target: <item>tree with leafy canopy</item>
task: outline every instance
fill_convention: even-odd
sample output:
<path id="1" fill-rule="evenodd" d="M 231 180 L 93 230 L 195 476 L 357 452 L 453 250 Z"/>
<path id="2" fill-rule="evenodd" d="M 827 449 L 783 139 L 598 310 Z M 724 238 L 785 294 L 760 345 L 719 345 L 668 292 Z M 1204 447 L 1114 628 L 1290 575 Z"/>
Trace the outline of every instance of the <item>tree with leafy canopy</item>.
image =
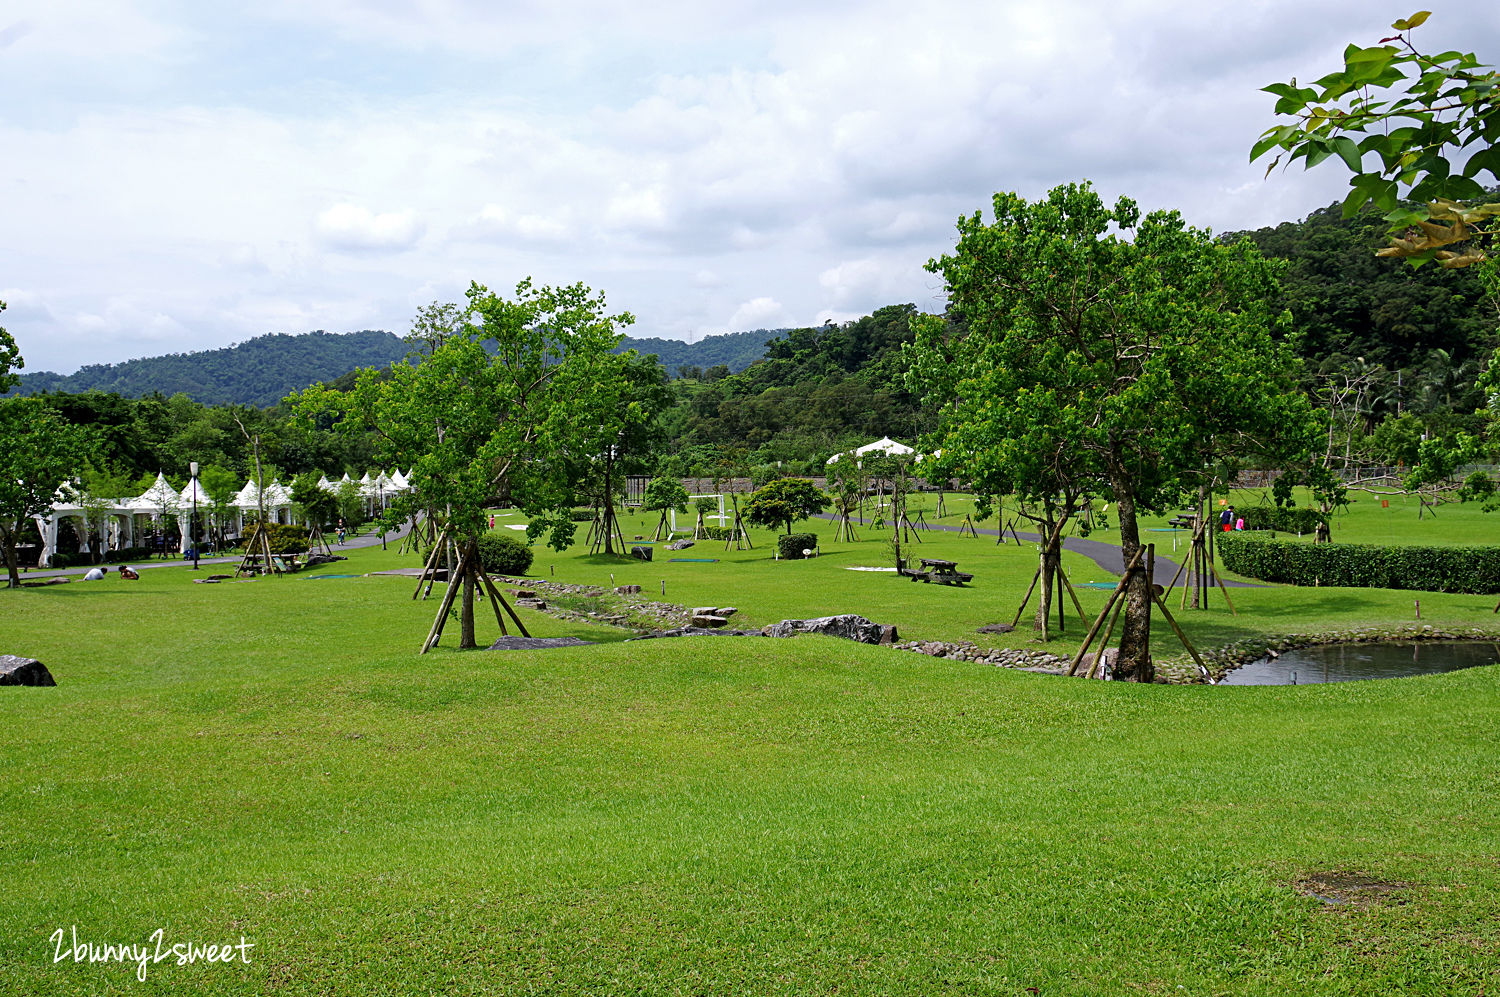
<path id="1" fill-rule="evenodd" d="M 18 397 L 0 401 L 0 546 L 3 546 L 9 587 L 14 588 L 20 585 L 16 548 L 28 519 L 49 514 L 58 488 L 72 476 L 78 474 L 95 455 L 95 442 L 86 428 L 70 425 L 38 398 Z"/>
<path id="2" fill-rule="evenodd" d="M 222 548 L 226 531 L 233 520 L 236 511 L 231 504 L 240 487 L 241 478 L 233 472 L 214 463 L 200 466 L 199 481 L 203 494 L 209 499 L 209 517 L 214 526 L 216 548 Z"/>
<path id="3" fill-rule="evenodd" d="M 771 482 L 750 494 L 745 507 L 745 516 L 751 523 L 768 527 L 784 525 L 786 533 L 790 533 L 794 522 L 811 517 L 827 508 L 831 501 L 829 495 L 814 486 L 810 480 L 801 478 L 783 478 Z"/>
<path id="4" fill-rule="evenodd" d="M 1336 155 L 1353 174 L 1343 213 L 1351 217 L 1370 201 L 1383 211 L 1395 237 L 1377 255 L 1407 258 L 1413 265 L 1435 260 L 1441 267 L 1460 268 L 1485 259 L 1485 245 L 1499 233 L 1500 201 L 1468 206 L 1460 202 L 1488 197 L 1480 178 L 1500 179 L 1500 72 L 1480 63 L 1474 54 L 1455 51 L 1427 54 L 1414 45 L 1413 33 L 1431 14 L 1421 11 L 1391 24 L 1396 33 L 1367 48 L 1353 43 L 1344 52 L 1344 67 L 1307 86 L 1298 86 L 1296 79 L 1262 88 L 1278 97 L 1275 113 L 1295 120 L 1266 130 L 1251 149 L 1251 161 L 1277 149 L 1267 174 L 1285 158 L 1288 165 L 1301 159 L 1310 168 Z M 1374 155 L 1376 168 L 1366 169 L 1365 158 Z M 1417 204 L 1402 205 L 1402 196 Z"/>
<path id="5" fill-rule="evenodd" d="M 19 376 L 13 372 L 24 368 L 24 362 L 13 338 L 4 328 L 0 326 L 0 393 L 7 391 L 10 387 L 19 382 Z M 0 301 L 0 313 L 3 313 L 7 306 L 5 302 Z"/>
<path id="6" fill-rule="evenodd" d="M 296 476 L 293 480 L 291 490 L 291 498 L 298 511 L 309 527 L 320 530 L 338 514 L 339 502 L 337 495 L 333 492 L 322 488 L 319 483 L 323 476 L 315 469 Z"/>
<path id="7" fill-rule="evenodd" d="M 1122 551 L 1128 564 L 1141 548 L 1137 516 L 1179 500 L 1214 455 L 1239 455 L 1273 464 L 1307 451 L 1315 438 L 1309 403 L 1293 390 L 1295 357 L 1271 335 L 1285 320 L 1266 305 L 1275 295 L 1277 267 L 1245 241 L 1225 246 L 1166 210 L 1141 218 L 1135 202 L 1121 197 L 1112 209 L 1085 183 L 1060 186 L 1036 203 L 1012 194 L 995 194 L 993 223 L 976 214 L 960 219 L 957 250 L 927 264 L 946 281 L 948 316 L 916 316 L 911 381 L 941 410 L 941 429 L 924 440 L 924 451 L 940 450 L 952 468 L 969 461 L 997 488 L 1004 483 L 1035 497 L 1056 493 L 1064 481 L 1090 484 L 1117 505 Z M 1128 589 L 1118 677 L 1148 682 L 1154 675 L 1149 653 L 1150 595 L 1143 572 L 1134 574 Z"/>
<path id="8" fill-rule="evenodd" d="M 593 387 L 609 387 L 589 378 L 599 370 L 598 357 L 612 350 L 622 336 L 616 329 L 633 321 L 629 313 L 608 314 L 603 296 L 580 284 L 563 287 L 537 287 L 528 278 L 517 285 L 513 298 L 503 297 L 474 282 L 467 292 L 468 320 L 419 363 L 397 362 L 386 371 L 364 370 L 350 391 L 341 393 L 316 384 L 296 397 L 296 407 L 305 419 L 333 412 L 347 431 L 374 434 L 378 456 L 386 463 L 413 467 L 409 478 L 424 504 L 468 556 L 476 557 L 477 538 L 487 530 L 486 508 L 495 500 L 512 502 L 529 517 L 528 538 L 547 535 L 549 544 L 559 550 L 571 543 L 575 528 L 569 513 L 576 483 L 570 456 L 588 452 L 588 430 L 579 417 L 589 412 L 586 394 Z M 461 610 L 461 648 L 474 648 L 473 575 L 465 572 Z"/>
<path id="9" fill-rule="evenodd" d="M 686 512 L 688 507 L 689 494 L 677 478 L 655 477 L 649 482 L 643 495 L 642 508 L 645 512 L 658 511 L 662 514 L 652 539 L 661 540 L 667 525 L 667 515 L 669 511 Z"/>
<path id="10" fill-rule="evenodd" d="M 412 356 L 419 360 L 437 350 L 451 337 L 461 332 L 471 317 L 471 313 L 457 304 L 434 301 L 429 305 L 420 307 L 412 322 L 411 332 L 402 339 L 413 347 Z"/>
<path id="11" fill-rule="evenodd" d="M 600 529 L 605 554 L 615 554 L 614 538 L 618 530 L 614 507 L 624 485 L 624 475 L 643 473 L 666 441 L 659 418 L 671 401 L 666 374 L 654 356 L 641 356 L 631 349 L 622 354 L 608 352 L 579 357 L 568 370 L 559 372 L 558 391 L 572 391 L 574 404 L 553 414 L 555 420 L 570 420 L 571 426 L 554 425 L 551 435 L 560 439 L 574 433 L 582 435 L 579 447 L 561 455 L 572 464 L 571 476 L 583 484 L 588 494 L 580 497 L 594 504 L 601 514 Z"/>

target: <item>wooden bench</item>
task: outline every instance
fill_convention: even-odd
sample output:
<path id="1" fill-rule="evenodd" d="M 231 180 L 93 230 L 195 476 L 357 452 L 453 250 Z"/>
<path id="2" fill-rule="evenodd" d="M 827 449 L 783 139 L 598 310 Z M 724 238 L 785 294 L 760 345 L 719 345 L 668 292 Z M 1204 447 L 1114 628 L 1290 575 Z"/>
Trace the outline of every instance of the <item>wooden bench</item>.
<path id="1" fill-rule="evenodd" d="M 956 562 L 937 559 L 921 559 L 922 570 L 903 569 L 901 573 L 906 575 L 914 581 L 933 582 L 948 585 L 961 585 L 973 581 L 973 574 L 957 572 Z"/>

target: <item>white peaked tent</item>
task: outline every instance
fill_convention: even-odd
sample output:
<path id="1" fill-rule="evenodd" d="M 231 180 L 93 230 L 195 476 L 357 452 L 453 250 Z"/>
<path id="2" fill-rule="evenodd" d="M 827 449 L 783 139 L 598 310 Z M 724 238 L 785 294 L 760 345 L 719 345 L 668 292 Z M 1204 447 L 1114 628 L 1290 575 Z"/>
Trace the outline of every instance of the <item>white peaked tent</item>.
<path id="1" fill-rule="evenodd" d="M 163 474 L 159 472 L 156 481 L 131 504 L 145 507 L 149 510 L 154 510 L 158 515 L 163 510 L 171 510 L 176 508 L 179 498 L 179 494 L 166 480 Z"/>
<path id="2" fill-rule="evenodd" d="M 851 451 L 858 458 L 870 454 L 885 454 L 899 456 L 909 455 L 915 452 L 913 448 L 902 444 L 887 437 L 881 439 Z M 833 464 L 846 454 L 841 453 L 834 455 L 824 463 Z"/>
<path id="3" fill-rule="evenodd" d="M 197 508 L 200 512 L 206 508 L 212 508 L 215 504 L 202 488 L 201 482 L 196 479 L 192 479 L 179 494 L 176 505 L 179 511 L 191 514 L 194 508 L 195 495 Z"/>

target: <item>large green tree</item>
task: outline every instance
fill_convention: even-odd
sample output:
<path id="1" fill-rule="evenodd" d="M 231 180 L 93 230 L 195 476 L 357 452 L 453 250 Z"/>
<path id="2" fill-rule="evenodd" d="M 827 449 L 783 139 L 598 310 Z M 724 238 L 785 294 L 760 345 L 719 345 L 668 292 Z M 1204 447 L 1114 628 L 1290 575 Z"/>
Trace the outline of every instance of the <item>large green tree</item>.
<path id="1" fill-rule="evenodd" d="M 1396 33 L 1371 46 L 1348 45 L 1343 67 L 1303 87 L 1295 79 L 1263 88 L 1278 97 L 1274 112 L 1294 120 L 1268 129 L 1252 147 L 1251 160 L 1279 149 L 1267 172 L 1286 157 L 1288 164 L 1302 159 L 1309 168 L 1336 156 L 1353 173 L 1343 211 L 1350 216 L 1372 200 L 1399 234 L 1380 255 L 1405 257 L 1416 263 L 1434 259 L 1443 267 L 1464 267 L 1485 258 L 1485 244 L 1496 236 L 1500 202 L 1465 207 L 1460 201 L 1487 198 L 1481 179 L 1500 180 L 1500 72 L 1481 64 L 1473 53 L 1450 51 L 1434 54 L 1421 51 L 1413 41 L 1413 31 L 1427 20 L 1430 12 L 1422 11 L 1391 24 Z M 1403 206 L 1402 196 L 1418 203 Z"/>
<path id="2" fill-rule="evenodd" d="M 373 433 L 381 461 L 413 468 L 410 478 L 424 506 L 436 516 L 452 538 L 473 555 L 479 536 L 487 530 L 486 509 L 494 500 L 512 502 L 530 517 L 529 537 L 548 535 L 550 544 L 560 549 L 572 541 L 574 526 L 570 515 L 577 455 L 594 452 L 588 391 L 594 387 L 608 394 L 613 385 L 601 378 L 609 366 L 600 361 L 622 338 L 617 328 L 634 321 L 628 313 L 608 314 L 604 297 L 579 284 L 559 288 L 534 286 L 529 279 L 519 283 L 512 298 L 501 297 L 475 282 L 467 293 L 466 322 L 435 345 L 419 364 L 408 358 L 384 371 L 364 370 L 348 393 L 316 385 L 298 398 L 298 408 L 308 419 L 335 412 L 350 431 Z M 465 574 L 461 616 L 461 648 L 474 647 L 473 576 Z"/>
<path id="3" fill-rule="evenodd" d="M 1165 508 L 1188 489 L 1196 490 L 1206 466 L 1226 455 L 1276 463 L 1311 446 L 1309 406 L 1292 386 L 1295 359 L 1271 334 L 1284 319 L 1266 306 L 1276 293 L 1276 268 L 1245 241 L 1228 247 L 1185 225 L 1176 212 L 1155 212 L 1142 219 L 1135 202 L 1123 197 L 1110 209 L 1087 183 L 1060 186 L 1036 203 L 1008 193 L 994 196 L 992 223 L 978 214 L 960 219 L 957 250 L 927 265 L 946 282 L 949 316 L 916 318 L 912 382 L 941 407 L 942 428 L 925 442 L 928 453 L 941 448 L 946 467 L 964 478 L 976 473 L 996 487 L 1006 483 L 1032 497 L 1095 489 L 1116 501 L 1123 554 L 1128 563 L 1141 548 L 1137 515 Z M 1149 652 L 1150 594 L 1143 574 L 1129 586 L 1119 677 L 1145 681 L 1154 677 Z"/>
<path id="4" fill-rule="evenodd" d="M 793 523 L 819 513 L 828 508 L 831 500 L 829 495 L 814 486 L 810 480 L 798 478 L 783 478 L 771 482 L 750 494 L 745 507 L 745 517 L 753 524 L 771 527 L 782 525 L 787 533 L 791 532 Z"/>
<path id="5" fill-rule="evenodd" d="M 24 363 L 14 339 L 4 328 L 0 326 L 0 394 L 19 381 L 19 376 L 13 372 L 24 367 Z M 6 303 L 0 300 L 0 314 L 7 308 Z"/>
<path id="6" fill-rule="evenodd" d="M 67 479 L 82 472 L 94 453 L 93 440 L 86 429 L 69 424 L 38 399 L 22 397 L 0 400 L 0 546 L 3 546 L 9 587 L 20 585 L 16 548 L 27 521 L 33 517 L 49 513 L 57 490 Z"/>

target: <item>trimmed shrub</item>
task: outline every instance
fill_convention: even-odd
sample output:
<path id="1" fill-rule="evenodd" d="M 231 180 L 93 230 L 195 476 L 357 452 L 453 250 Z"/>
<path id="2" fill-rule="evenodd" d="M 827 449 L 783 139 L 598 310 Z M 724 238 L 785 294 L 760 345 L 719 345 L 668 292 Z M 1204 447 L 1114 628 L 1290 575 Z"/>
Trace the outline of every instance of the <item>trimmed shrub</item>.
<path id="1" fill-rule="evenodd" d="M 478 543 L 481 563 L 486 572 L 493 574 L 524 575 L 533 562 L 534 552 L 525 543 L 513 536 L 496 532 L 488 532 L 480 536 Z"/>
<path id="2" fill-rule="evenodd" d="M 702 532 L 706 534 L 706 539 L 722 541 L 732 540 L 735 535 L 735 531 L 733 527 L 725 527 L 707 526 L 706 523 Z"/>
<path id="3" fill-rule="evenodd" d="M 482 534 L 478 540 L 480 559 L 484 569 L 488 574 L 524 575 L 533 562 L 534 552 L 527 544 L 513 536 L 495 531 Z M 424 565 L 432 555 L 432 547 L 423 547 L 420 552 Z M 446 565 L 441 560 L 439 566 Z"/>
<path id="4" fill-rule="evenodd" d="M 779 554 L 782 559 L 800 559 L 804 557 L 803 550 L 808 549 L 816 550 L 818 545 L 817 536 L 812 533 L 792 533 L 778 536 L 778 546 Z"/>
<path id="5" fill-rule="evenodd" d="M 1313 508 L 1286 508 L 1262 505 L 1236 511 L 1244 518 L 1246 531 L 1271 530 L 1290 533 L 1309 534 L 1315 533 L 1319 524 L 1327 521 L 1327 515 Z"/>
<path id="6" fill-rule="evenodd" d="M 1306 586 L 1372 587 L 1392 589 L 1479 594 L 1500 593 L 1500 546 L 1388 546 L 1365 544 L 1314 544 L 1245 533 L 1222 534 L 1216 541 L 1225 569 L 1263 581 Z"/>
<path id="7" fill-rule="evenodd" d="M 280 556 L 306 553 L 310 548 L 309 530 L 305 526 L 275 523 L 263 525 L 267 530 L 272 554 Z M 256 523 L 247 526 L 242 542 L 247 544 L 257 528 Z"/>

